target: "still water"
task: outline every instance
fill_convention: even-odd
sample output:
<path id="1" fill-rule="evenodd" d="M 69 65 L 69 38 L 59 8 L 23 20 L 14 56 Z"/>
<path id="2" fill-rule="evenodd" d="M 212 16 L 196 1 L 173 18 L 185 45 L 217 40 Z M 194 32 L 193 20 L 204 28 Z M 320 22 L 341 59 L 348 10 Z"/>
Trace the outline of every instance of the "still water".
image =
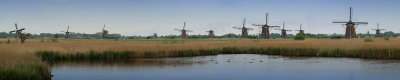
<path id="1" fill-rule="evenodd" d="M 294 80 L 400 80 L 400 60 L 371 60 L 352 58 L 332 58 L 310 57 L 288 57 L 252 54 L 224 54 L 222 55 L 191 57 L 165 58 L 145 58 L 131 59 L 107 61 L 62 61 L 52 64 L 52 74 L 54 75 L 52 79 L 57 80 L 281 80 L 285 79 Z"/>

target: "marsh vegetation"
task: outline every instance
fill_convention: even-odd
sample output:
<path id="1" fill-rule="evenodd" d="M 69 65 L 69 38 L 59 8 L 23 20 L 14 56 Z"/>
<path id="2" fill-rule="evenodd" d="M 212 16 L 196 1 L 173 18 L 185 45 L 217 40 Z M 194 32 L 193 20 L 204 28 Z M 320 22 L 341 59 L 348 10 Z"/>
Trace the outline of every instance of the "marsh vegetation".
<path id="1" fill-rule="evenodd" d="M 48 66 L 47 62 L 42 60 L 71 60 L 94 59 L 109 59 L 132 58 L 148 58 L 171 57 L 184 57 L 199 56 L 223 54 L 264 54 L 271 55 L 294 56 L 328 57 L 348 57 L 355 58 L 378 59 L 400 59 L 400 45 L 400 39 L 391 37 L 389 41 L 381 38 L 370 38 L 374 42 L 364 42 L 365 38 L 353 39 L 308 39 L 297 41 L 299 40 L 287 39 L 273 39 L 269 40 L 257 39 L 232 39 L 227 38 L 223 39 L 143 39 L 121 39 L 117 40 L 109 39 L 58 39 L 56 42 L 50 39 L 29 39 L 22 44 L 18 40 L 10 39 L 0 39 L 0 42 L 6 42 L 9 44 L 0 44 L 0 57 L 1 73 L 17 73 L 14 75 L 31 75 L 21 73 L 39 73 L 37 74 L 30 74 L 37 77 L 27 77 L 23 79 L 34 78 L 43 79 L 50 76 L 50 72 L 45 70 Z"/>

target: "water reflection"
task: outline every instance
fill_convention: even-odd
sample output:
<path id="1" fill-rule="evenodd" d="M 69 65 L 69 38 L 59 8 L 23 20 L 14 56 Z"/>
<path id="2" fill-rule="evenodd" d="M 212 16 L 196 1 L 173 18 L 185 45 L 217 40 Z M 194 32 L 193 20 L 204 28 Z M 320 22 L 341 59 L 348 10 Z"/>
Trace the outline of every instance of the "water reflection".
<path id="1" fill-rule="evenodd" d="M 215 79 L 219 80 L 223 79 L 232 80 L 260 80 L 270 79 L 274 80 L 279 79 L 279 80 L 284 79 L 308 80 L 312 79 L 335 80 L 349 80 L 356 79 L 354 80 L 387 79 L 392 79 L 396 80 L 400 79 L 400 76 L 396 76 L 400 73 L 400 60 L 370 60 L 351 58 L 331 58 L 309 57 L 290 57 L 274 56 L 250 54 L 222 54 L 224 55 L 191 57 L 165 58 L 142 58 L 132 59 L 110 60 L 101 60 L 59 61 L 52 63 L 52 72 L 54 76 L 53 79 L 60 80 L 86 80 L 91 79 L 104 80 L 117 79 L 119 80 L 142 79 L 146 80 L 153 79 L 172 80 L 177 79 L 204 80 Z"/>

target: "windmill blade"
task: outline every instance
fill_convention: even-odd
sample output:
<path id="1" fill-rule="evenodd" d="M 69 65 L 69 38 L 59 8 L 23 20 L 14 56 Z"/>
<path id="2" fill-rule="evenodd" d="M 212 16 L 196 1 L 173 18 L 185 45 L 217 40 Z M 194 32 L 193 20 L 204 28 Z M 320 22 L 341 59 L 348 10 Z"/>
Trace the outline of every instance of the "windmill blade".
<path id="1" fill-rule="evenodd" d="M 238 29 L 242 29 L 242 28 L 234 26 L 233 28 Z"/>
<path id="2" fill-rule="evenodd" d="M 173 30 L 181 31 L 181 29 L 176 29 L 176 28 Z"/>
<path id="3" fill-rule="evenodd" d="M 349 23 L 347 22 L 331 22 L 334 23 Z"/>
<path id="4" fill-rule="evenodd" d="M 23 29 L 19 29 L 21 30 L 25 30 L 25 28 L 21 28 Z"/>
<path id="5" fill-rule="evenodd" d="M 368 22 L 352 22 L 355 24 L 368 24 Z"/>
<path id="6" fill-rule="evenodd" d="M 284 30 L 287 31 L 293 31 L 291 30 Z"/>
<path id="7" fill-rule="evenodd" d="M 69 26 L 68 24 L 67 31 L 68 33 L 69 30 Z"/>
<path id="8" fill-rule="evenodd" d="M 381 30 L 387 30 L 385 29 L 378 29 Z"/>
<path id="9" fill-rule="evenodd" d="M 16 22 L 15 25 L 16 29 L 14 30 L 18 30 L 18 26 Z"/>
<path id="10" fill-rule="evenodd" d="M 254 26 L 264 26 L 264 24 L 251 24 Z"/>
<path id="11" fill-rule="evenodd" d="M 269 26 L 270 28 L 277 27 L 279 28 L 281 26 Z"/>

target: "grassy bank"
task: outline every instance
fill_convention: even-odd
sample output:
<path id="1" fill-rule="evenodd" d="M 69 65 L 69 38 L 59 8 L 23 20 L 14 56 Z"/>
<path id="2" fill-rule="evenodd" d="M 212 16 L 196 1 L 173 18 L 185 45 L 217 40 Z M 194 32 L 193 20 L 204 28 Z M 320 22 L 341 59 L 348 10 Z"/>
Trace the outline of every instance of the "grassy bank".
<path id="1" fill-rule="evenodd" d="M 269 40 L 257 39 L 190 39 L 186 40 L 178 39 L 152 39 L 148 40 L 144 39 L 133 40 L 91 39 L 82 39 L 84 40 L 71 39 L 67 40 L 63 39 L 58 39 L 57 43 L 50 40 L 32 39 L 27 40 L 23 45 L 17 40 L 11 39 L 9 44 L 7 39 L 0 39 L 1 44 L 0 45 L 0 73 L 5 73 L 9 74 L 14 73 L 18 76 L 23 73 L 36 73 L 40 74 L 42 80 L 50 73 L 39 69 L 48 68 L 48 64 L 40 59 L 77 59 L 75 60 L 84 59 L 110 59 L 121 58 L 144 57 L 182 57 L 222 54 L 226 54 L 230 53 L 235 54 L 240 53 L 247 54 L 245 53 L 274 55 L 293 56 L 307 56 L 330 57 L 350 57 L 376 59 L 399 59 L 398 56 L 400 46 L 400 39 L 396 38 L 392 38 L 389 40 L 385 40 L 382 38 L 372 38 L 373 42 L 364 42 L 364 39 L 360 38 L 361 39 L 308 39 L 301 41 L 297 41 L 290 39 L 273 39 Z M 31 77 L 27 76 L 22 79 L 28 79 Z M 34 68 L 39 65 L 42 68 Z M 6 75 L 0 75 L 2 79 Z"/>
<path id="2" fill-rule="evenodd" d="M 263 54 L 270 55 L 293 56 L 299 56 L 322 57 L 346 57 L 353 58 L 376 59 L 400 59 L 400 49 L 396 48 L 390 49 L 375 49 L 370 48 L 366 49 L 350 49 L 348 50 L 335 48 L 329 49 L 307 48 L 276 48 L 272 47 L 262 48 L 248 48 L 226 47 L 221 48 L 211 49 L 189 50 L 184 50 L 162 51 L 148 51 L 141 53 L 136 52 L 132 51 L 106 51 L 98 52 L 94 51 L 74 53 L 62 53 L 55 51 L 41 51 L 34 53 L 40 57 L 44 60 L 50 61 L 55 60 L 65 60 L 96 59 L 110 59 L 133 58 L 143 58 L 176 57 L 184 57 L 203 56 L 207 55 L 226 54 Z"/>

